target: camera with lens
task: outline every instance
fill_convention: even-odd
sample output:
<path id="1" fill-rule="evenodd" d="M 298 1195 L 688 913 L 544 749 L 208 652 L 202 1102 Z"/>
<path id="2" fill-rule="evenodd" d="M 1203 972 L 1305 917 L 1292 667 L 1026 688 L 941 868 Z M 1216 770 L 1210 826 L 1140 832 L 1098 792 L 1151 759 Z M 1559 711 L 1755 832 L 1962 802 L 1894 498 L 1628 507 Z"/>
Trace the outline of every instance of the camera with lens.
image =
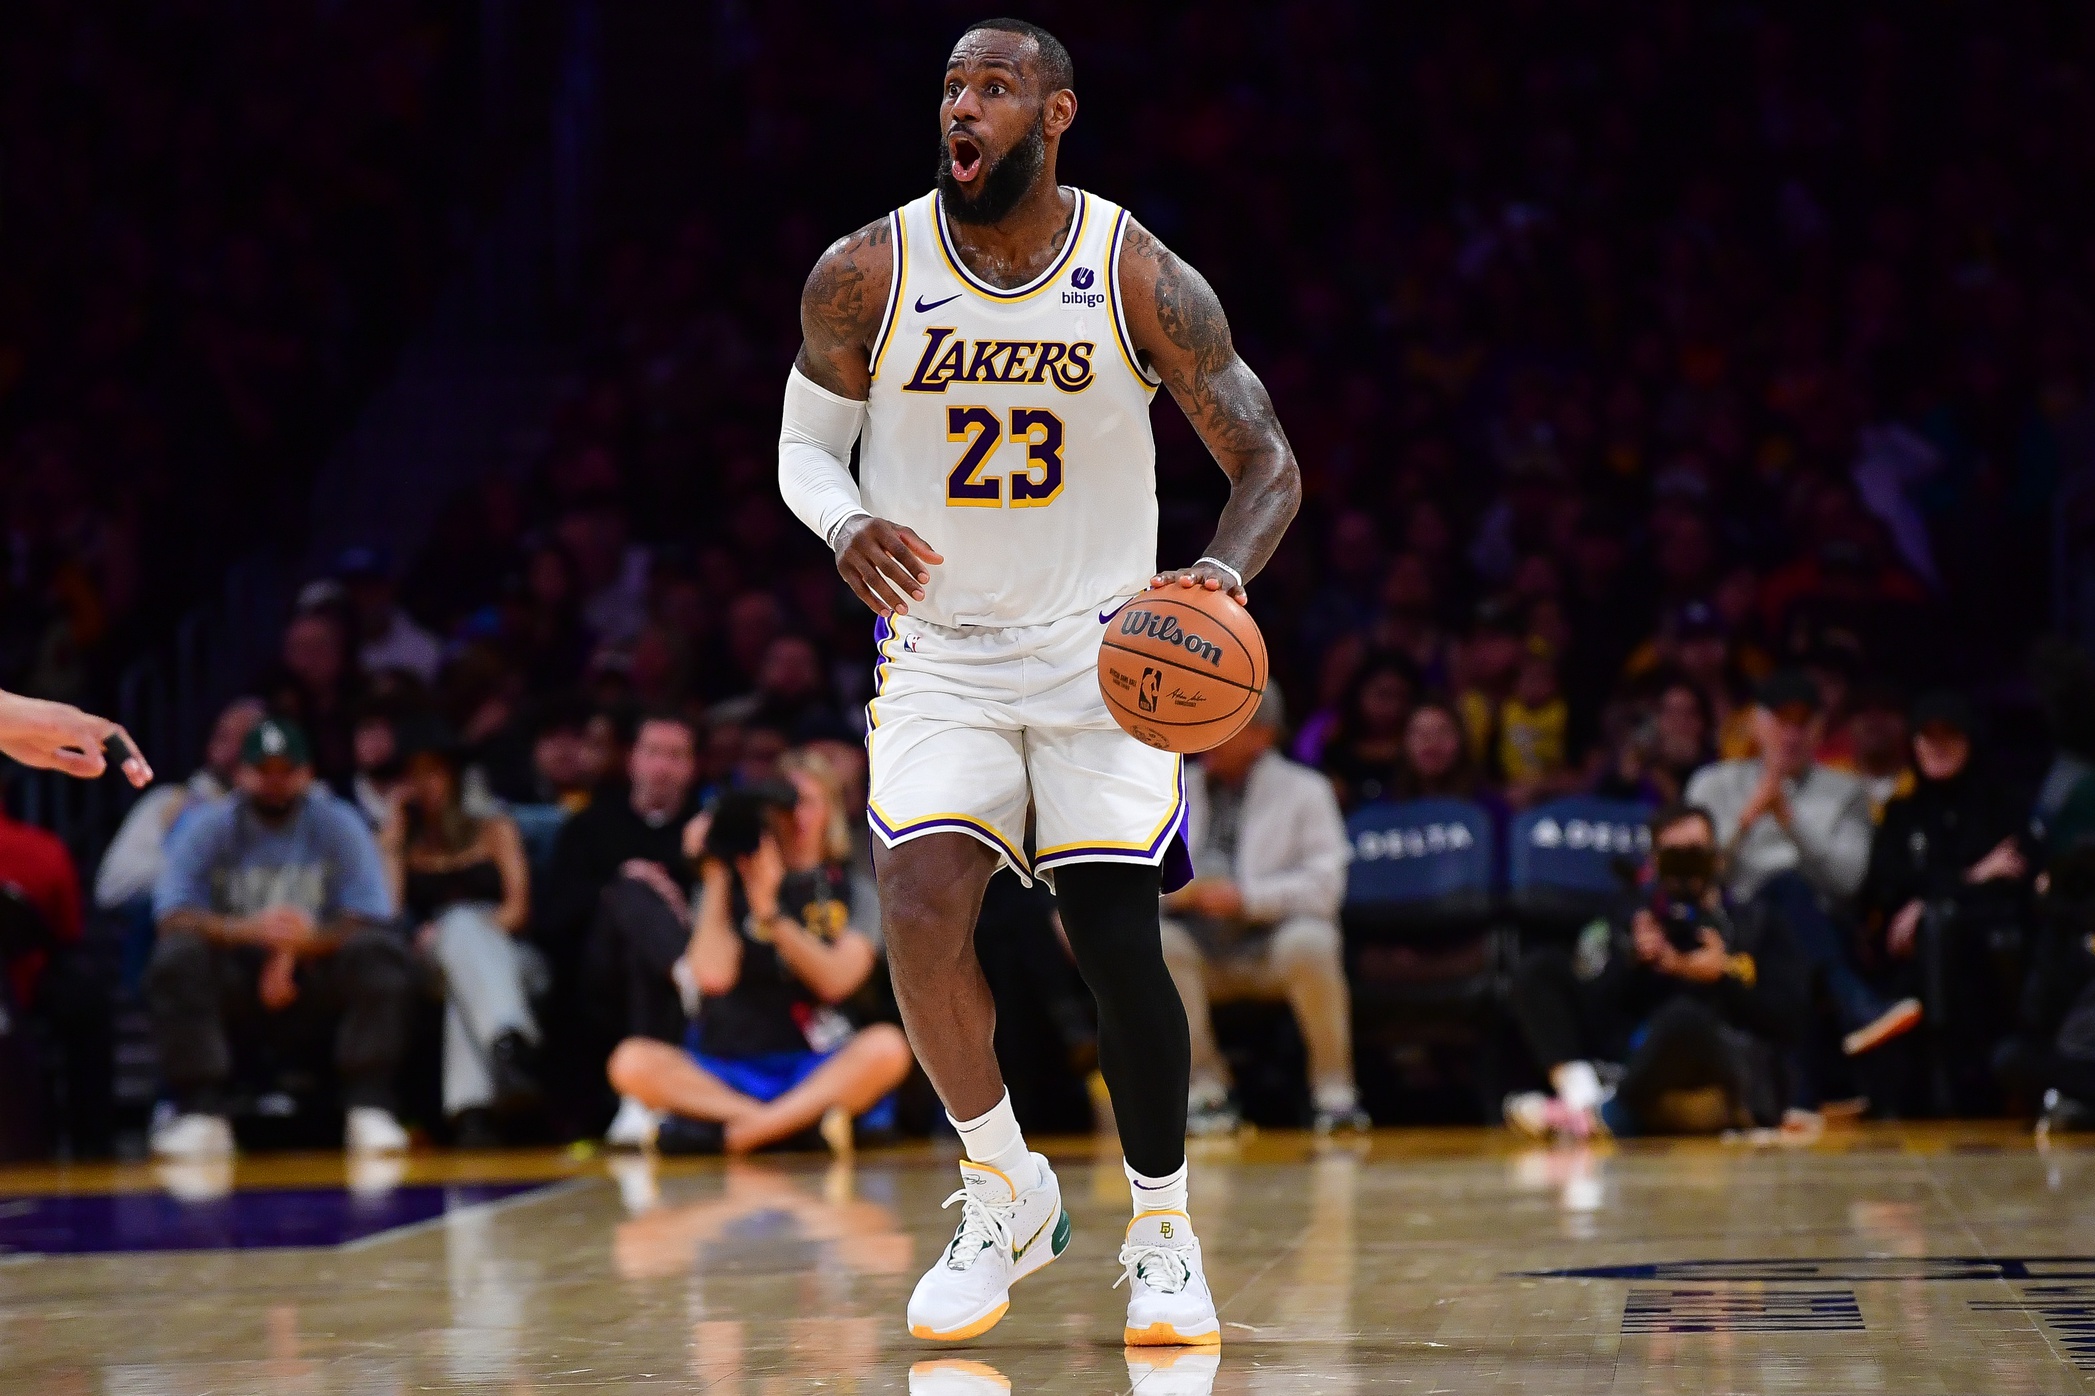
<path id="1" fill-rule="evenodd" d="M 735 859 L 756 853 L 766 832 L 781 834 L 797 803 L 797 793 L 793 786 L 781 781 L 764 781 L 727 792 L 714 803 L 700 856 L 722 860 L 732 867 Z"/>
<path id="2" fill-rule="evenodd" d="M 1716 927 L 1707 907 L 1708 893 L 1716 878 L 1716 853 L 1706 846 L 1681 846 L 1657 848 L 1655 855 L 1656 880 L 1653 887 L 1651 909 L 1670 942 L 1678 950 L 1685 952 L 1698 949 L 1704 927 Z"/>

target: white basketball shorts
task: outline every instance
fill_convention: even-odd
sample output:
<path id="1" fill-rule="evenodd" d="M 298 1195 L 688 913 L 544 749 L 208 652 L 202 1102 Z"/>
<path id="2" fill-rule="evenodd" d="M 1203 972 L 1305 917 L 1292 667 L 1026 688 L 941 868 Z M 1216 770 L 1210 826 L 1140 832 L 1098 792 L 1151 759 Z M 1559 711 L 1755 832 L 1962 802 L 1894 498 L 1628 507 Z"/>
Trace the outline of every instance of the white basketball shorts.
<path id="1" fill-rule="evenodd" d="M 871 827 L 888 847 L 928 833 L 950 830 L 972 836 L 993 848 L 1024 878 L 1073 862 L 1104 861 L 1164 865 L 1167 889 L 1183 882 L 1189 870 L 1183 840 L 1186 815 L 1181 757 L 1137 742 L 1112 720 L 1098 687 L 1095 669 L 1106 620 L 1118 608 L 1110 602 L 1097 614 L 1087 612 L 1045 625 L 997 629 L 938 627 L 909 616 L 879 621 L 875 695 L 867 706 Z M 1024 853 L 1029 804 L 1033 813 L 1035 848 L 1030 864 Z"/>

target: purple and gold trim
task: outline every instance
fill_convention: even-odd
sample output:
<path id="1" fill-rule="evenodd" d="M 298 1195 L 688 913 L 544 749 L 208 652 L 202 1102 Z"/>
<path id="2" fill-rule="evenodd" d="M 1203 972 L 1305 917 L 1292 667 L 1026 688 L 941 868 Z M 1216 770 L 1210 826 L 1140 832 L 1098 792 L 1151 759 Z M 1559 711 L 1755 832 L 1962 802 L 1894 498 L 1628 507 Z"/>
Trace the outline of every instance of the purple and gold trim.
<path id="1" fill-rule="evenodd" d="M 932 212 L 939 236 L 941 252 L 948 266 L 966 288 L 996 302 L 1014 303 L 1030 299 L 1049 289 L 1074 256 L 1082 240 L 1088 215 L 1089 196 L 1081 190 L 1074 190 L 1078 202 L 1071 233 L 1060 254 L 1047 269 L 1027 285 L 1010 290 L 999 289 L 981 281 L 968 271 L 952 242 L 948 225 L 944 217 L 941 196 L 934 194 Z"/>
<path id="2" fill-rule="evenodd" d="M 894 328 L 900 318 L 904 300 L 908 260 L 906 225 L 903 210 L 897 209 L 890 216 L 892 226 L 893 262 L 890 297 L 884 311 L 882 324 L 876 339 L 871 359 L 869 381 L 877 381 L 885 351 L 892 339 Z"/>
<path id="3" fill-rule="evenodd" d="M 897 638 L 886 616 L 876 616 L 874 631 L 877 658 L 874 666 L 873 693 L 866 706 L 868 734 L 880 724 L 875 705 L 882 691 L 889 666 L 892 662 L 892 657 L 888 652 L 888 645 Z"/>
<path id="4" fill-rule="evenodd" d="M 1111 318 L 1117 345 L 1128 368 L 1149 392 L 1154 393 L 1162 379 L 1153 377 L 1142 369 L 1124 319 L 1122 298 L 1119 293 L 1119 264 L 1129 213 L 1124 207 L 1117 216 L 1110 237 L 1105 289 L 1110 302 Z"/>
<path id="5" fill-rule="evenodd" d="M 1032 871 L 1022 853 L 1012 842 L 992 826 L 972 816 L 956 812 L 941 813 L 899 825 L 893 825 L 884 817 L 876 805 L 869 801 L 868 810 L 869 824 L 889 847 L 922 835 L 943 830 L 957 831 L 975 837 L 1003 855 L 1021 877 L 1030 881 Z"/>
<path id="6" fill-rule="evenodd" d="M 1013 842 L 988 823 L 959 812 L 940 813 L 899 824 L 892 822 L 870 798 L 867 811 L 869 825 L 889 847 L 920 835 L 941 830 L 959 831 L 980 839 L 1007 858 L 1021 877 L 1030 881 L 1031 871 L 1026 859 Z M 874 632 L 878 657 L 874 669 L 874 695 L 867 705 L 868 727 L 867 740 L 868 782 L 871 787 L 872 732 L 879 724 L 876 706 L 893 659 L 888 648 L 899 638 L 887 617 L 876 617 Z"/>
<path id="7" fill-rule="evenodd" d="M 1071 843 L 1042 849 L 1035 854 L 1034 867 L 1043 871 L 1056 864 L 1077 861 L 1114 861 L 1156 863 L 1164 859 L 1174 838 L 1183 838 L 1188 809 L 1185 792 L 1184 762 L 1182 757 L 1175 767 L 1175 787 L 1172 807 L 1147 840 L 1130 842 Z"/>

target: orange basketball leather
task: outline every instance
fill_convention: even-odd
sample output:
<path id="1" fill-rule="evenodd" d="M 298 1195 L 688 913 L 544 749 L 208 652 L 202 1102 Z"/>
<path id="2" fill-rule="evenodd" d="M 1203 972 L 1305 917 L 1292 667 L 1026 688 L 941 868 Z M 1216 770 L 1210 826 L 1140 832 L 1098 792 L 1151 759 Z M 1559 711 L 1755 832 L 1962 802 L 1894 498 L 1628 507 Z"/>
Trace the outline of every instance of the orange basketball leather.
<path id="1" fill-rule="evenodd" d="M 1129 600 L 1106 626 L 1098 663 L 1100 688 L 1116 721 L 1134 737 L 1153 747 L 1184 753 L 1207 751 L 1240 730 L 1256 711 L 1267 679 L 1268 663 L 1263 637 L 1249 614 L 1224 592 L 1174 586 L 1142 593 Z"/>

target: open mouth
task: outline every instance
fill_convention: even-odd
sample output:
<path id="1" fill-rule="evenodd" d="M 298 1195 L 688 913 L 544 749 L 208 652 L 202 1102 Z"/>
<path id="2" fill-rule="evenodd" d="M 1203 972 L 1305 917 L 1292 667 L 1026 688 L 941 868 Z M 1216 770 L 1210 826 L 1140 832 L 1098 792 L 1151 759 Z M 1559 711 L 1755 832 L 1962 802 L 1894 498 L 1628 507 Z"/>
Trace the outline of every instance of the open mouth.
<path id="1" fill-rule="evenodd" d="M 970 136 L 956 133 L 949 138 L 948 146 L 953 178 L 960 183 L 968 183 L 980 175 L 983 164 L 983 156 L 981 148 Z"/>

